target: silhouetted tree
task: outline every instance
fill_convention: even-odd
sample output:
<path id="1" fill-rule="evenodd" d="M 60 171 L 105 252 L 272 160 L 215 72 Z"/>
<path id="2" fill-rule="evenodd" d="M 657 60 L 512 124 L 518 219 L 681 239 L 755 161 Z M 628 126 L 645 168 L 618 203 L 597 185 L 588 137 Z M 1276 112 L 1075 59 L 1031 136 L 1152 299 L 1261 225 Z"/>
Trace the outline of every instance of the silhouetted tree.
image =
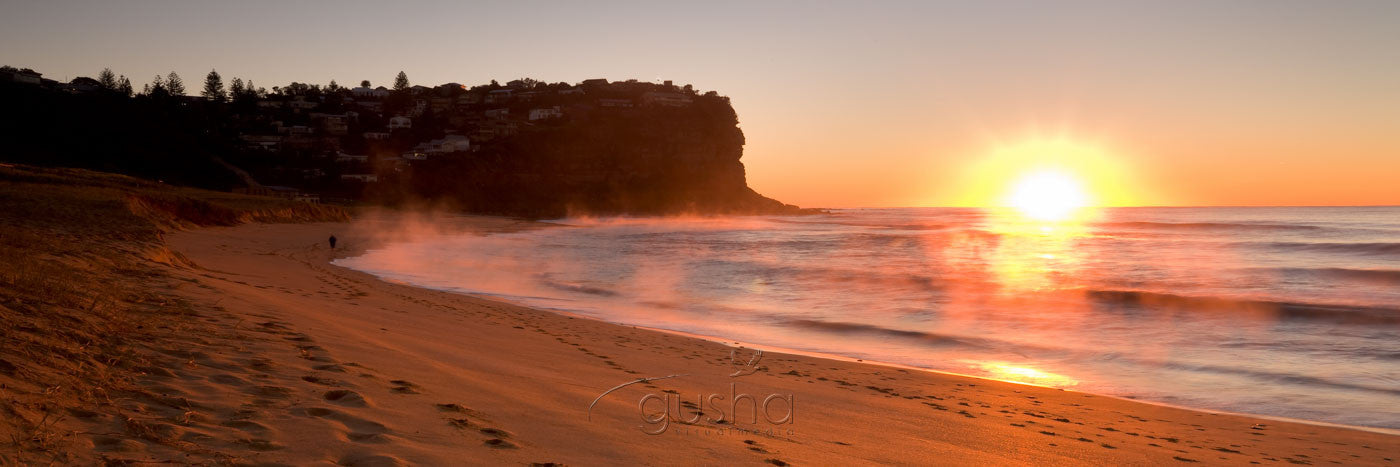
<path id="1" fill-rule="evenodd" d="M 396 77 L 394 83 L 394 90 L 399 91 L 407 90 L 411 86 L 405 72 L 400 71 Z"/>
<path id="2" fill-rule="evenodd" d="M 117 90 L 118 84 L 115 75 L 110 68 L 104 68 L 99 75 L 98 81 L 104 89 L 113 91 Z"/>
<path id="3" fill-rule="evenodd" d="M 170 93 L 163 76 L 156 75 L 151 83 L 145 86 L 143 90 L 143 94 L 153 97 L 167 97 Z"/>
<path id="4" fill-rule="evenodd" d="M 127 97 L 131 97 L 133 94 L 133 88 L 131 83 L 129 79 L 122 74 L 118 80 L 118 83 L 116 89 L 117 91 Z"/>
<path id="5" fill-rule="evenodd" d="M 173 71 L 168 74 L 164 84 L 167 91 L 174 96 L 183 96 L 186 94 L 186 90 L 180 77 Z"/>
<path id="6" fill-rule="evenodd" d="M 220 75 L 215 70 L 211 70 L 206 77 L 204 88 L 201 95 L 207 99 L 218 102 L 223 102 L 227 100 L 227 93 L 225 89 Z"/>
<path id="7" fill-rule="evenodd" d="M 312 85 L 296 82 L 291 82 L 287 86 L 279 87 L 274 87 L 274 90 L 281 94 L 289 96 L 307 96 L 314 97 L 320 95 L 320 90 L 319 85 Z"/>
<path id="8" fill-rule="evenodd" d="M 368 80 L 363 80 L 360 82 L 360 86 L 368 88 L 371 87 L 371 82 Z"/>
<path id="9" fill-rule="evenodd" d="M 231 80 L 229 91 L 230 97 L 235 100 L 241 98 L 244 92 L 244 85 L 243 81 L 239 78 L 236 77 Z"/>

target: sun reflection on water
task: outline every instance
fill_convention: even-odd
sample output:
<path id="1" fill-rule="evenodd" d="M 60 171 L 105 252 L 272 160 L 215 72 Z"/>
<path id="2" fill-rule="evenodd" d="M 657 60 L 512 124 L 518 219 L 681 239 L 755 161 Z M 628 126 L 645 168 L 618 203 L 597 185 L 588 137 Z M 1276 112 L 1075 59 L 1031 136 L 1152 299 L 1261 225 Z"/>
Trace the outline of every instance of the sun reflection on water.
<path id="1" fill-rule="evenodd" d="M 1076 385 L 1080 382 L 1068 376 L 1049 372 L 1029 367 L 1024 364 L 1014 364 L 996 361 L 966 361 L 971 365 L 985 373 L 986 377 L 999 380 L 1059 388 L 1071 387 Z"/>
<path id="2" fill-rule="evenodd" d="M 1078 246 L 1081 240 L 1093 236 L 1088 224 L 1094 213 L 1086 211 L 1060 220 L 1050 221 L 1022 216 L 1013 211 L 992 211 L 986 229 L 996 234 L 998 239 L 992 248 L 983 250 L 988 270 L 1006 293 L 1071 289 L 1081 286 L 1080 274 L 1088 258 Z"/>

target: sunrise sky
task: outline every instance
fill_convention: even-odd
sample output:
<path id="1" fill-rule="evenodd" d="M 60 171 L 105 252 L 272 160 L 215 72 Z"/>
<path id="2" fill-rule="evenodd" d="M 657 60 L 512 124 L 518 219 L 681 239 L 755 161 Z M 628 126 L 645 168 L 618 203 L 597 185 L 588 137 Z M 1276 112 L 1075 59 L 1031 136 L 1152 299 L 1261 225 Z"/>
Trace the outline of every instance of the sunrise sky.
<path id="1" fill-rule="evenodd" d="M 744 158 L 752 188 L 785 202 L 820 207 L 984 205 L 1003 198 L 1018 175 L 1041 167 L 1062 170 L 1081 178 L 1095 203 L 1110 205 L 1400 205 L 1400 1 L 1336 2 L 691 2 L 660 5 L 650 2 L 552 3 L 175 1 L 7 2 L 0 6 L 0 64 L 33 68 L 56 80 L 96 75 L 104 66 L 131 77 L 136 87 L 174 69 L 193 84 L 212 68 L 268 88 L 294 81 L 387 84 L 402 69 L 415 84 L 477 83 L 526 77 L 573 83 L 587 78 L 673 80 L 731 96 L 748 140 Z"/>

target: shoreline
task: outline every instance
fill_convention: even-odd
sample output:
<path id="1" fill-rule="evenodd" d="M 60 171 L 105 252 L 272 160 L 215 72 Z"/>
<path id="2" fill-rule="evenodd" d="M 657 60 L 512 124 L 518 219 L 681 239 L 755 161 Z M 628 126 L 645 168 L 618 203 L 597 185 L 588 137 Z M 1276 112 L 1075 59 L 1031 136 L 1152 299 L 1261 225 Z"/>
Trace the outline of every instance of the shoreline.
<path id="1" fill-rule="evenodd" d="M 673 463 L 678 459 L 748 458 L 767 463 L 1022 463 L 1077 462 L 1133 464 L 1198 461 L 1207 463 L 1285 460 L 1386 464 L 1400 448 L 1400 437 L 1358 429 L 1206 411 L 923 369 L 783 350 L 767 353 L 754 373 L 732 378 L 731 341 L 638 327 L 521 306 L 502 300 L 399 284 L 327 262 L 400 237 L 393 225 L 421 225 L 443 221 L 390 214 L 363 217 L 353 223 L 261 225 L 202 229 L 172 234 L 166 242 L 196 265 L 184 274 L 202 290 L 183 290 L 192 301 L 216 304 L 245 323 L 261 321 L 296 346 L 290 358 L 259 357 L 276 361 L 276 367 L 313 367 L 288 373 L 278 386 L 288 390 L 291 414 L 270 412 L 264 439 L 287 448 L 251 452 L 246 460 L 292 462 L 327 460 L 355 464 L 349 455 L 421 464 L 466 459 L 482 462 Z M 748 427 L 748 423 L 684 423 L 683 404 L 731 386 L 764 394 L 786 394 L 798 401 L 791 435 L 706 436 L 704 432 Z M 678 419 L 661 435 L 644 435 L 636 401 L 650 394 L 670 399 Z M 459 217 L 435 228 L 480 232 L 532 228 L 534 223 L 501 218 Z M 688 376 L 635 384 L 610 394 L 583 420 L 588 401 L 621 382 L 683 373 Z M 324 248 L 324 233 L 334 230 L 348 248 L 331 253 Z M 364 405 L 339 403 L 343 398 L 364 399 Z M 329 429 L 317 423 L 328 418 L 334 421 Z M 328 365 L 349 371 L 317 370 Z"/>
<path id="2" fill-rule="evenodd" d="M 553 310 L 544 310 L 586 319 L 592 319 L 615 325 L 626 326 L 658 332 L 675 334 L 691 338 L 705 340 L 721 344 L 731 344 L 758 350 L 837 361 L 925 372 L 942 375 L 1034 387 L 1116 399 L 1126 402 L 1146 404 L 1213 415 L 1227 415 L 1258 418 L 1276 421 L 1355 430 L 1380 434 L 1400 436 L 1400 429 L 1354 425 L 1296 418 L 1201 408 L 1096 392 L 1082 391 L 1020 381 L 1007 380 L 882 361 L 855 358 L 831 353 L 807 351 L 767 345 L 652 327 L 631 325 L 611 322 L 586 316 Z"/>
<path id="3" fill-rule="evenodd" d="M 387 283 L 472 297 L 582 319 L 586 319 L 612 325 L 665 333 L 713 342 L 718 344 L 792 355 L 923 372 L 1036 387 L 1118 399 L 1126 401 L 1205 413 L 1259 418 L 1268 420 L 1349 429 L 1388 435 L 1400 436 L 1400 429 L 1350 424 L 1273 415 L 1205 408 L 1105 393 L 1064 388 L 1021 381 L 1008 380 L 884 361 L 858 358 L 828 352 L 804 350 L 745 341 L 737 341 L 731 338 L 614 321 L 560 308 L 534 306 L 517 300 L 512 296 L 470 291 L 445 290 L 382 277 L 375 274 L 335 264 L 336 260 L 362 255 L 368 251 L 385 246 L 392 241 L 377 240 L 372 245 L 339 253 L 329 261 L 328 265 L 368 275 Z M 494 230 L 489 233 L 509 232 L 532 228 L 570 228 L 576 226 L 560 220 L 556 222 L 518 219 L 494 216 L 454 215 L 446 218 L 450 224 L 450 219 L 468 220 L 478 218 L 488 218 L 525 224 L 523 228 Z M 431 235 L 441 235 L 440 231 Z"/>
<path id="4" fill-rule="evenodd" d="M 1116 399 L 1126 402 L 1138 403 L 1216 415 L 1229 415 L 1334 428 L 1348 429 L 1400 437 L 1400 429 L 1347 424 L 1280 416 L 1203 408 L 1097 392 L 1083 391 L 1027 382 L 1002 379 L 920 367 L 892 362 L 857 358 L 832 353 L 803 350 L 736 340 L 728 338 L 641 325 L 635 325 L 611 321 L 566 310 L 542 307 L 535 307 L 515 302 L 506 297 L 482 293 L 458 292 L 414 285 L 406 282 L 394 281 L 366 273 L 386 283 L 466 296 L 534 309 L 563 316 L 590 320 L 612 325 L 676 335 L 687 338 L 703 340 L 726 346 L 834 361 L 932 373 L 940 375 L 1019 385 Z M 361 273 L 365 272 L 332 264 L 330 265 Z"/>

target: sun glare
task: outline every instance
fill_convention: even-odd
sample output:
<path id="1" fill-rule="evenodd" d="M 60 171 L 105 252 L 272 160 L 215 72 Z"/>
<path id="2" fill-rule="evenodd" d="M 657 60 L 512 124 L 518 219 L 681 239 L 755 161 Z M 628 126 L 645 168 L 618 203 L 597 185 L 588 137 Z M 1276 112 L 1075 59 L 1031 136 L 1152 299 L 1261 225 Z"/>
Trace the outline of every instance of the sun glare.
<path id="1" fill-rule="evenodd" d="M 952 203 L 959 206 L 1012 208 L 1018 216 L 1035 221 L 1059 221 L 1092 213 L 1086 206 L 1132 206 L 1142 204 L 1141 196 L 1154 192 L 1133 175 L 1127 164 L 1132 158 L 1129 153 L 1067 136 L 1045 138 L 1031 137 L 994 144 L 982 154 L 970 158 L 952 183 L 944 188 L 955 194 Z"/>
<path id="2" fill-rule="evenodd" d="M 1061 221 L 1070 218 L 1078 211 L 1088 206 L 1089 200 L 1081 182 L 1071 175 L 1063 172 L 1051 170 L 1039 170 L 1025 175 L 1015 183 L 1007 201 L 1008 205 L 1015 208 L 1024 216 L 1041 221 Z"/>

